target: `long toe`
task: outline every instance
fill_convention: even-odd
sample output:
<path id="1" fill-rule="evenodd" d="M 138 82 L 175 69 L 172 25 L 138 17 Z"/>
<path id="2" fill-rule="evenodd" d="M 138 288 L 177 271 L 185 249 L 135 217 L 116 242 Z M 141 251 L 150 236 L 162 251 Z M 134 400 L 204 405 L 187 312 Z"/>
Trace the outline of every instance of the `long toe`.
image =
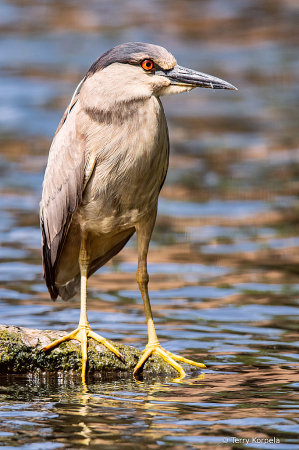
<path id="1" fill-rule="evenodd" d="M 79 341 L 81 343 L 82 359 L 82 381 L 85 382 L 86 375 L 87 359 L 87 338 L 90 337 L 94 339 L 99 342 L 105 346 L 117 356 L 123 360 L 124 360 L 124 356 L 106 339 L 91 330 L 89 326 L 84 326 L 80 325 L 77 329 L 65 336 L 59 339 L 54 341 L 50 344 L 44 347 L 43 350 L 46 351 L 51 349 L 57 346 L 63 342 L 74 339 Z"/>
<path id="2" fill-rule="evenodd" d="M 63 342 L 74 339 L 79 340 L 77 336 L 79 331 L 78 329 L 61 338 L 56 340 L 44 347 L 43 346 L 43 351 L 47 351 L 59 345 Z"/>
<path id="3" fill-rule="evenodd" d="M 133 373 L 136 374 L 143 365 L 148 358 L 150 357 L 154 350 L 150 348 L 146 349 L 145 349 L 142 356 L 140 358 L 135 368 Z"/>
<path id="4" fill-rule="evenodd" d="M 178 355 L 176 355 L 168 351 L 165 352 L 173 359 L 177 361 L 178 361 L 191 365 L 195 366 L 199 368 L 206 368 L 205 364 L 196 362 L 180 356 Z"/>
<path id="5" fill-rule="evenodd" d="M 134 375 L 138 372 L 142 366 L 149 357 L 150 355 L 155 354 L 161 356 L 165 362 L 166 362 L 179 372 L 181 378 L 185 377 L 186 374 L 182 366 L 175 361 L 178 361 L 195 366 L 199 368 L 203 368 L 207 367 L 202 363 L 198 363 L 180 356 L 174 354 L 164 349 L 158 344 L 156 345 L 147 345 L 139 361 L 134 370 Z"/>
<path id="6" fill-rule="evenodd" d="M 88 333 L 88 336 L 99 342 L 103 345 L 105 346 L 117 356 L 121 359 L 124 360 L 124 356 L 105 338 L 90 330 Z"/>
<path id="7" fill-rule="evenodd" d="M 186 374 L 182 366 L 175 361 L 171 353 L 166 351 L 162 348 L 160 347 L 155 350 L 154 353 L 160 355 L 164 360 L 166 362 L 176 369 L 179 373 L 180 374 L 180 378 L 182 378 L 186 376 Z"/>
<path id="8" fill-rule="evenodd" d="M 87 357 L 87 337 L 88 333 L 84 330 L 81 330 L 80 336 L 79 336 L 81 344 L 82 360 L 82 373 L 81 371 L 82 382 L 85 382 L 86 377 Z"/>

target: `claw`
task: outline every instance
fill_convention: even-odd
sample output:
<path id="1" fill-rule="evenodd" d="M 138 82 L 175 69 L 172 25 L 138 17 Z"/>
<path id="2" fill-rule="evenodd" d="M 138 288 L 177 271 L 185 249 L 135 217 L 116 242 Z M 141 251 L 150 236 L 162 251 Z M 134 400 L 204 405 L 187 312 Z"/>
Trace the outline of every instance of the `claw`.
<path id="1" fill-rule="evenodd" d="M 143 352 L 143 354 L 137 364 L 134 370 L 135 375 L 145 362 L 150 356 L 150 355 L 155 354 L 161 356 L 164 360 L 164 361 L 168 363 L 179 372 L 180 376 L 179 375 L 179 380 L 185 377 L 186 374 L 182 366 L 176 362 L 176 360 L 185 363 L 201 368 L 207 367 L 203 363 L 198 363 L 180 356 L 174 354 L 164 349 L 158 344 L 150 345 L 148 344 Z"/>
<path id="2" fill-rule="evenodd" d="M 165 350 L 166 353 L 170 355 L 171 355 L 172 358 L 178 361 L 191 365 L 201 368 L 206 368 L 205 364 L 196 362 L 180 356 L 178 355 L 173 354 L 170 352 Z"/>
<path id="3" fill-rule="evenodd" d="M 76 339 L 81 343 L 82 359 L 82 381 L 84 384 L 86 376 L 87 356 L 87 338 L 90 337 L 97 341 L 108 348 L 108 349 L 114 353 L 120 358 L 124 361 L 124 357 L 108 340 L 94 332 L 87 326 L 79 326 L 76 330 L 61 338 L 56 340 L 50 344 L 42 348 L 45 351 L 51 349 L 68 340 Z"/>

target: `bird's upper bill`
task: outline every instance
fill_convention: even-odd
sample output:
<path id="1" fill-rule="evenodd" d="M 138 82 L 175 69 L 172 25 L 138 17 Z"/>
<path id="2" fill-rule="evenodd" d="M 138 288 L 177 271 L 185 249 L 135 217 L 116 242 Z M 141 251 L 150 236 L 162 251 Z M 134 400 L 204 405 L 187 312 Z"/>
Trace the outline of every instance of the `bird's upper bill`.
<path id="1" fill-rule="evenodd" d="M 237 88 L 231 84 L 223 80 L 216 77 L 177 65 L 169 70 L 160 70 L 155 72 L 155 75 L 159 75 L 165 77 L 171 81 L 171 85 L 182 86 L 193 88 L 197 87 L 215 89 L 222 89 L 237 90 Z"/>

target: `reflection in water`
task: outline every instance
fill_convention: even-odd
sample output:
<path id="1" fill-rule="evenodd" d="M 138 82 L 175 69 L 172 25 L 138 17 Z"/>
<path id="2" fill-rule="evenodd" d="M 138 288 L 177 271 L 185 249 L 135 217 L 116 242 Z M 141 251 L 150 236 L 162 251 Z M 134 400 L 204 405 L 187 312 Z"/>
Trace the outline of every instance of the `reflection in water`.
<path id="1" fill-rule="evenodd" d="M 5 434 L 7 443 L 13 442 L 14 428 L 17 424 L 20 435 L 19 445 L 24 445 L 29 437 L 41 435 L 45 444 L 51 445 L 50 440 L 54 435 L 56 444 L 72 442 L 72 448 L 103 445 L 113 448 L 122 448 L 126 443 L 134 442 L 137 448 L 145 448 L 146 445 L 189 442 L 194 445 L 221 442 L 222 436 L 234 436 L 238 427 L 238 436 L 245 438 L 253 437 L 274 436 L 284 442 L 287 435 L 289 442 L 296 443 L 296 433 L 298 405 L 293 397 L 291 390 L 287 393 L 275 388 L 278 383 L 285 383 L 291 387 L 296 375 L 287 370 L 251 369 L 240 371 L 240 367 L 236 366 L 229 373 L 221 370 L 215 372 L 211 371 L 203 380 L 195 378 L 175 384 L 169 380 L 158 379 L 145 383 L 127 380 L 125 384 L 120 380 L 99 383 L 90 381 L 87 388 L 82 387 L 69 376 L 53 380 L 34 379 L 30 380 L 19 379 L 17 383 L 10 380 L 3 383 L 1 391 L 3 402 L 0 415 L 6 418 Z"/>
<path id="2" fill-rule="evenodd" d="M 49 2 L 0 0 L 0 97 L 0 304 L 2 324 L 35 328 L 72 330 L 79 320 L 79 299 L 51 304 L 41 273 L 40 242 L 38 211 L 43 175 L 50 143 L 62 113 L 82 75 L 98 56 L 113 45 L 134 40 L 160 44 L 171 50 L 183 65 L 231 80 L 239 89 L 234 96 L 221 92 L 194 91 L 184 97 L 164 98 L 164 104 L 170 127 L 171 155 L 169 172 L 159 204 L 159 214 L 149 254 L 150 289 L 158 333 L 166 349 L 206 363 L 203 379 L 196 371 L 180 382 L 165 377 L 145 377 L 138 381 L 129 374 L 110 379 L 89 377 L 87 386 L 82 386 L 78 377 L 67 374 L 58 377 L 48 374 L 0 376 L 0 447 L 29 450 L 98 448 L 117 449 L 153 449 L 164 446 L 178 450 L 189 449 L 263 448 L 285 450 L 298 448 L 298 362 L 299 287 L 298 224 L 299 151 L 298 126 L 298 37 L 299 8 L 296 1 L 272 0 L 252 1 L 216 0 L 186 1 L 178 0 L 115 2 L 73 1 Z M 143 349 L 147 339 L 143 307 L 135 281 L 136 243 L 134 238 L 117 257 L 90 280 L 89 305 L 91 326 L 111 339 Z M 253 439 L 275 439 L 276 443 L 262 444 Z M 248 444 L 233 442 L 232 437 L 252 440 Z"/>

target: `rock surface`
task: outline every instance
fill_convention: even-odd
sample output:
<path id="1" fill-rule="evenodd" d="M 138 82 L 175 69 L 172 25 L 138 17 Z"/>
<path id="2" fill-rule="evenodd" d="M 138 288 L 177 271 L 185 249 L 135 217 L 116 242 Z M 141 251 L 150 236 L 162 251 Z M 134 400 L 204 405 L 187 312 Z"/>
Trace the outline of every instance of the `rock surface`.
<path id="1" fill-rule="evenodd" d="M 41 372 L 46 372 L 59 373 L 63 372 L 76 373 L 80 374 L 82 361 L 80 343 L 75 340 L 68 341 L 51 350 L 44 352 L 43 347 L 53 341 L 67 334 L 67 332 L 61 331 L 56 331 L 29 329 L 21 327 L 9 326 L 0 325 L 0 374 L 6 374 L 10 373 L 23 374 Z M 88 364 L 87 371 L 91 374 L 106 374 L 120 372 L 132 372 L 140 357 L 141 353 L 138 349 L 113 342 L 113 345 L 124 355 L 125 361 L 121 360 L 106 348 L 92 339 L 88 339 Z M 144 365 L 143 369 L 144 373 L 148 373 L 178 375 L 175 370 L 158 356 L 151 356 Z"/>

